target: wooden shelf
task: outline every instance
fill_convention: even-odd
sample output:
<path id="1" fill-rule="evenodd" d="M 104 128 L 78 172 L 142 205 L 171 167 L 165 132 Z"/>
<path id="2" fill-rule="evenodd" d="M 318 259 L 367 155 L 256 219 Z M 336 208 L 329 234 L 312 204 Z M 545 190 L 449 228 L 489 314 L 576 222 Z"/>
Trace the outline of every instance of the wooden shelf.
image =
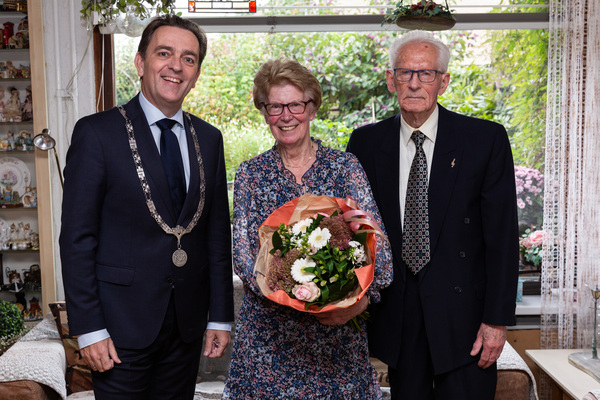
<path id="1" fill-rule="evenodd" d="M 24 125 L 33 126 L 33 120 L 29 120 L 31 121 L 12 121 L 0 122 L 0 125 Z"/>
<path id="2" fill-rule="evenodd" d="M 38 253 L 41 251 L 38 249 L 35 250 L 31 249 L 26 249 L 24 250 L 0 250 L 0 254 L 27 254 Z"/>

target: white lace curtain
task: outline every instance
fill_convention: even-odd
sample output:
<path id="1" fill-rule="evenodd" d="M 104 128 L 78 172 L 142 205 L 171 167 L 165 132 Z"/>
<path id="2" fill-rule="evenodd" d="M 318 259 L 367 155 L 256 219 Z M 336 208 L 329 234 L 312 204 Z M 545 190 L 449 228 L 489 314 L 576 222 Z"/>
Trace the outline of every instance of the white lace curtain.
<path id="1" fill-rule="evenodd" d="M 590 290 L 600 284 L 600 0 L 550 0 L 549 64 L 547 130 L 545 184 L 544 229 L 547 233 L 544 248 L 542 280 L 541 348 L 590 348 L 593 332 L 593 300 Z"/>

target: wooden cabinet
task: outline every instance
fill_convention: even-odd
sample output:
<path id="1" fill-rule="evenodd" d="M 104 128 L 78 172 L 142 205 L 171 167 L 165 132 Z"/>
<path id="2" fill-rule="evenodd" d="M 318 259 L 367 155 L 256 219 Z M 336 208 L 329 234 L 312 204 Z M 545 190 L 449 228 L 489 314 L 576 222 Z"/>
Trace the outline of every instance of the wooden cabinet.
<path id="1" fill-rule="evenodd" d="M 18 276 L 10 271 L 16 271 L 23 286 L 23 292 L 28 308 L 33 297 L 37 299 L 44 315 L 49 311 L 48 303 L 56 300 L 56 286 L 55 279 L 50 182 L 50 158 L 48 152 L 34 148 L 32 138 L 47 126 L 44 48 L 43 43 L 42 0 L 28 0 L 28 13 L 18 12 L 0 12 L 0 28 L 7 22 L 13 23 L 13 34 L 22 29 L 26 17 L 29 49 L 0 48 L 0 61 L 5 67 L 0 69 L 0 86 L 4 91 L 4 108 L 3 117 L 0 121 L 0 249 L 2 264 L 2 281 L 3 289 L 0 293 L 0 299 L 15 302 L 19 295 L 21 302 L 23 297 L 10 290 L 11 279 L 16 280 Z M 22 115 L 27 108 L 21 111 L 21 119 L 9 106 L 17 95 L 21 105 L 32 100 L 31 115 Z"/>

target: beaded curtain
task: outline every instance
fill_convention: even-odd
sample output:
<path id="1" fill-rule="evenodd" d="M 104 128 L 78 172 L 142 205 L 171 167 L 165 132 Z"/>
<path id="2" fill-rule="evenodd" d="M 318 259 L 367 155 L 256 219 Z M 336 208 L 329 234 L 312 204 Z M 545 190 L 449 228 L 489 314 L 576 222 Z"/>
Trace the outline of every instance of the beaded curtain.
<path id="1" fill-rule="evenodd" d="M 600 52 L 600 0 L 550 0 L 550 17 L 548 70 L 547 115 L 544 222 L 545 237 L 542 275 L 541 348 L 590 348 L 593 329 L 593 300 L 590 290 L 600 284 L 600 264 L 598 251 L 600 247 Z"/>

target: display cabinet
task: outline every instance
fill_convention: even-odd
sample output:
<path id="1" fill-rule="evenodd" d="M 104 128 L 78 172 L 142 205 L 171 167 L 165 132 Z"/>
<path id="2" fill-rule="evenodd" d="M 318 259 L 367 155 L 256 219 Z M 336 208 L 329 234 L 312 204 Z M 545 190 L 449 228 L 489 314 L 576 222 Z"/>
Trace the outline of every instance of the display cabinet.
<path id="1" fill-rule="evenodd" d="M 0 292 L 0 299 L 19 303 L 23 309 L 26 320 L 39 319 L 48 312 L 47 305 L 56 299 L 52 226 L 49 159 L 47 151 L 36 149 L 32 139 L 47 126 L 43 41 L 42 7 L 41 0 L 19 1 L 19 11 L 0 11 L 1 46 L 0 51 L 0 259 L 2 271 L 2 284 Z"/>

